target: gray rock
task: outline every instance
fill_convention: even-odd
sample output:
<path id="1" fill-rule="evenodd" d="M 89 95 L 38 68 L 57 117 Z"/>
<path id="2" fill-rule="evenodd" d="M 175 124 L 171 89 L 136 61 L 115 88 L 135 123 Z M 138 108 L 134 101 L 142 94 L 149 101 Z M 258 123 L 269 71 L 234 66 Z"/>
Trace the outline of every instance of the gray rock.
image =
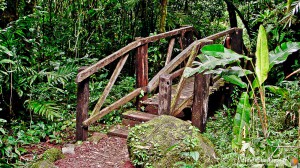
<path id="1" fill-rule="evenodd" d="M 130 158 L 133 164 L 144 167 L 152 166 L 155 167 L 179 167 L 179 163 L 201 167 L 206 167 L 217 162 L 217 157 L 212 144 L 209 140 L 201 135 L 198 130 L 189 123 L 171 116 L 164 116 L 164 115 L 155 118 L 145 123 L 135 126 L 130 130 L 127 141 Z"/>
<path id="2" fill-rule="evenodd" d="M 62 148 L 62 153 L 65 154 L 75 154 L 75 150 L 73 149 L 75 149 L 75 145 L 73 144 L 66 144 L 66 146 Z"/>

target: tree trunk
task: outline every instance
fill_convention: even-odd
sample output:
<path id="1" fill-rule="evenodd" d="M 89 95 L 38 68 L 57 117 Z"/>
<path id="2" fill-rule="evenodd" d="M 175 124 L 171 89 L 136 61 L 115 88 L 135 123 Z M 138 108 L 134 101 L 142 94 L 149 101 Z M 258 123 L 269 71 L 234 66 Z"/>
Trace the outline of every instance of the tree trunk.
<path id="1" fill-rule="evenodd" d="M 149 34 L 148 22 L 147 11 L 147 0 L 142 0 L 141 3 L 141 20 L 142 24 L 141 35 L 143 37 L 147 37 Z"/>
<path id="2" fill-rule="evenodd" d="M 237 27 L 237 20 L 235 12 L 235 9 L 232 3 L 227 0 L 225 0 L 225 2 L 227 6 L 227 10 L 229 14 L 230 26 L 231 27 Z"/>
<path id="3" fill-rule="evenodd" d="M 160 19 L 159 32 L 161 33 L 165 32 L 166 21 L 167 13 L 167 5 L 168 1 L 166 0 L 161 0 L 161 12 L 160 17 L 161 15 Z"/>

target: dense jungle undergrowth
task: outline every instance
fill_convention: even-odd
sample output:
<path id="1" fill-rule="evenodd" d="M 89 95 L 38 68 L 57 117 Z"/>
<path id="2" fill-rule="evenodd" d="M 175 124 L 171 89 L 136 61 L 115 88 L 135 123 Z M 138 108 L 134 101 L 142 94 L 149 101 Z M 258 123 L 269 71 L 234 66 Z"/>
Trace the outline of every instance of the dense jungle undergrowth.
<path id="1" fill-rule="evenodd" d="M 31 146 L 44 142 L 56 145 L 74 142 L 76 102 L 76 84 L 74 80 L 80 67 L 90 65 L 121 48 L 138 37 L 144 37 L 178 28 L 184 25 L 193 25 L 202 38 L 232 27 L 240 27 L 244 29 L 244 54 L 252 59 L 255 52 L 259 26 L 265 26 L 268 42 L 268 46 L 271 51 L 283 43 L 300 41 L 299 18 L 300 0 L 242 0 L 198 0 L 194 1 L 182 0 L 143 0 L 62 0 L 58 1 L 48 0 L 0 0 L 0 167 L 17 167 L 24 166 L 25 161 L 20 157 L 30 153 L 37 159 L 37 152 L 29 150 Z M 265 83 L 286 89 L 285 94 L 280 95 L 266 91 L 265 107 L 268 117 L 268 138 L 264 138 L 262 126 L 256 113 L 252 110 L 251 115 L 250 130 L 241 142 L 241 146 L 232 147 L 234 120 L 241 90 L 237 89 L 232 93 L 233 103 L 231 108 L 225 107 L 216 114 L 217 119 L 208 122 L 205 135 L 214 143 L 219 155 L 219 164 L 214 167 L 247 167 L 260 164 L 282 163 L 289 167 L 291 158 L 299 158 L 299 98 L 300 92 L 299 79 L 300 59 L 299 52 L 293 52 L 284 63 L 272 68 Z M 106 106 L 119 99 L 134 89 L 135 85 L 134 66 L 134 53 L 130 53 L 130 57 L 120 78 L 105 102 Z M 108 81 L 115 65 L 111 65 L 90 78 L 91 97 L 89 110 L 93 108 Z M 169 42 L 163 40 L 149 45 L 149 77 L 164 65 L 165 55 Z M 133 108 L 135 103 L 129 103 L 106 116 L 90 129 L 105 131 L 106 127 L 121 122 L 120 114 L 126 109 Z M 174 54 L 180 53 L 180 46 L 174 46 Z M 291 77 L 285 79 L 291 72 L 295 72 Z M 188 167 L 194 165 L 182 165 Z"/>

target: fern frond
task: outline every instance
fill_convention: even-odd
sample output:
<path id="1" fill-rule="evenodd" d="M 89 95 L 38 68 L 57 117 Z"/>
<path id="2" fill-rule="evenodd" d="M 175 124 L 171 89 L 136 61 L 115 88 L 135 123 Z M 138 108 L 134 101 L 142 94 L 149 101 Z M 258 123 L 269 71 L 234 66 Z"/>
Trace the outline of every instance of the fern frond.
<path id="1" fill-rule="evenodd" d="M 68 82 L 75 77 L 76 73 L 76 66 L 71 64 L 67 64 L 66 66 L 60 67 L 59 68 L 57 71 L 46 72 L 42 71 L 39 73 L 42 75 L 46 75 L 47 77 L 48 82 L 55 85 L 60 84 L 64 85 L 62 86 L 64 87 L 67 83 Z"/>
<path id="2" fill-rule="evenodd" d="M 27 101 L 28 104 L 27 105 L 28 109 L 33 111 L 34 113 L 45 117 L 49 120 L 52 120 L 53 122 L 54 117 L 61 117 L 61 115 L 59 113 L 60 106 L 58 106 L 55 102 L 39 100 L 33 100 L 31 101 Z"/>

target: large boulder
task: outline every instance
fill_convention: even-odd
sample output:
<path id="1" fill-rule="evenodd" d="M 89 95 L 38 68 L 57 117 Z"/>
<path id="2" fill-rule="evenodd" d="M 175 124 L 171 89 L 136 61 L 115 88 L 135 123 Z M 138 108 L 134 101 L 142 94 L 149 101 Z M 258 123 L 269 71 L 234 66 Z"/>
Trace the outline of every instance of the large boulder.
<path id="1" fill-rule="evenodd" d="M 186 165 L 200 166 L 206 167 L 209 165 L 216 163 L 217 159 L 216 154 L 214 151 L 212 143 L 207 139 L 201 135 L 197 129 L 189 123 L 171 116 L 162 115 L 142 124 L 136 126 L 130 129 L 127 141 L 130 158 L 132 162 L 135 166 L 148 167 L 178 167 L 183 164 Z"/>

